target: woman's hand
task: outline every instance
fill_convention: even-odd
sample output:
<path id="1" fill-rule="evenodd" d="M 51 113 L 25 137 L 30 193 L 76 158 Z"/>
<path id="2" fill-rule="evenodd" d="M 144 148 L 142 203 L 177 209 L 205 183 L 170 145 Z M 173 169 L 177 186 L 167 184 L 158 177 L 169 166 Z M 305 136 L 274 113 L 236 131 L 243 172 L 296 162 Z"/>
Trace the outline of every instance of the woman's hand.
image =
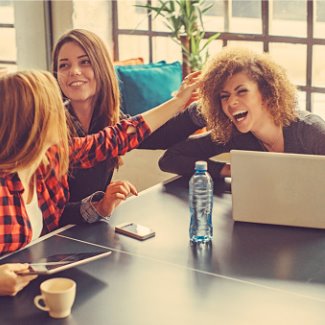
<path id="1" fill-rule="evenodd" d="M 152 133 L 153 132 L 158 129 L 161 125 L 165 124 L 168 120 L 184 109 L 184 108 L 191 98 L 193 91 L 201 84 L 200 71 L 189 74 L 185 79 L 184 79 L 179 89 L 176 93 L 173 98 L 162 104 L 156 107 L 141 114 L 143 118 L 149 127 Z"/>
<path id="2" fill-rule="evenodd" d="M 225 177 L 231 177 L 231 168 L 230 164 L 225 164 L 221 170 L 220 172 L 220 176 Z"/>
<path id="3" fill-rule="evenodd" d="M 17 274 L 16 272 L 21 271 L 28 269 L 28 264 L 5 264 L 0 266 L 0 295 L 3 296 L 7 295 L 14 296 L 22 289 L 29 284 L 29 282 L 37 277 L 36 275 L 30 275 L 22 276 Z"/>
<path id="4" fill-rule="evenodd" d="M 134 185 L 127 181 L 116 181 L 110 183 L 106 189 L 104 197 L 98 202 L 97 202 L 95 206 L 98 212 L 103 216 L 107 216 L 111 215 L 114 209 L 123 201 L 130 195 L 139 195 Z"/>
<path id="5" fill-rule="evenodd" d="M 194 95 L 195 95 L 197 99 L 198 96 L 196 92 L 195 94 L 195 91 L 199 86 L 201 83 L 201 79 L 200 74 L 201 76 L 201 71 L 197 71 L 192 73 L 185 77 L 179 89 L 174 96 L 174 97 L 178 99 L 184 103 L 184 107 L 189 101 L 192 97 Z"/>

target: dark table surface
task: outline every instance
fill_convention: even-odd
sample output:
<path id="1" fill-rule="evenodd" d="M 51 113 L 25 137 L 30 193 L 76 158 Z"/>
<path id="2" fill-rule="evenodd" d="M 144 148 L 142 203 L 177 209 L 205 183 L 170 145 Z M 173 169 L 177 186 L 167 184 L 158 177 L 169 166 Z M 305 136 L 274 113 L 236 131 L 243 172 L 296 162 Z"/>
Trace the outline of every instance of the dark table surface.
<path id="1" fill-rule="evenodd" d="M 0 297 L 0 324 L 37 324 L 41 322 L 48 324 L 160 324 L 193 324 L 202 323 L 227 324 L 325 324 L 325 230 L 241 223 L 234 223 L 231 217 L 231 196 L 228 183 L 216 184 L 213 214 L 214 235 L 211 245 L 191 245 L 189 241 L 189 212 L 187 198 L 188 192 L 187 179 L 178 179 L 172 182 L 159 185 L 140 193 L 139 197 L 130 198 L 117 209 L 109 223 L 103 222 L 91 225 L 78 225 L 15 254 L 0 262 L 14 262 L 37 261 L 40 257 L 65 252 L 91 251 L 101 248 L 113 250 L 110 256 L 51 276 L 62 276 L 74 279 L 77 283 L 77 297 L 70 316 L 63 320 L 53 320 L 33 306 L 33 297 L 39 293 L 39 284 L 48 277 L 41 276 L 15 297 Z M 143 242 L 115 233 L 114 226 L 125 221 L 131 221 L 153 228 L 157 235 Z"/>

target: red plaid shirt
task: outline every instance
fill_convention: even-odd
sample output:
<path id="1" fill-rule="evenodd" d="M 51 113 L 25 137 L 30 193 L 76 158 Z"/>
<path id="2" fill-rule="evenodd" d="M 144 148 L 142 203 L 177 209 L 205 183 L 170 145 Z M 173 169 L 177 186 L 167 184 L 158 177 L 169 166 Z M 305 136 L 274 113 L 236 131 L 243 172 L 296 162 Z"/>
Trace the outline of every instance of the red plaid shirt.
<path id="1" fill-rule="evenodd" d="M 124 154 L 131 149 L 136 148 L 139 144 L 150 132 L 141 115 L 130 119 L 124 120 L 115 126 L 106 128 L 96 134 L 81 138 L 74 138 L 70 147 L 70 166 L 77 168 L 89 168 L 93 166 L 98 162 L 109 158 L 113 158 Z M 31 225 L 22 199 L 23 187 L 17 173 L 9 174 L 0 174 L 0 254 L 8 253 L 17 250 L 26 245 L 31 241 L 32 235 Z M 42 212 L 44 225 L 43 232 L 46 233 L 55 230 L 59 225 L 59 220 L 65 205 L 69 198 L 69 193 L 67 175 L 58 179 L 58 156 L 57 147 L 53 146 L 48 150 L 47 154 L 50 164 L 47 166 L 40 166 L 36 172 L 36 187 L 39 206 Z M 136 127 L 136 133 L 128 134 L 125 132 L 130 125 Z"/>

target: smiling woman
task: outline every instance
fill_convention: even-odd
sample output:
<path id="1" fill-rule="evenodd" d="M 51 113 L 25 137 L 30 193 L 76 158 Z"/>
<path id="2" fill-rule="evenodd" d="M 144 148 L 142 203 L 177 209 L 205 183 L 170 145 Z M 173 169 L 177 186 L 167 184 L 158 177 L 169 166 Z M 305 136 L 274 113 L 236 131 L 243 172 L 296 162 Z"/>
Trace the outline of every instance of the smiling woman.
<path id="1" fill-rule="evenodd" d="M 181 142 L 168 150 L 160 160 L 159 165 L 162 170 L 184 175 L 192 174 L 195 160 L 208 160 L 209 173 L 214 177 L 231 176 L 229 167 L 211 160 L 208 158 L 233 149 L 242 150 L 267 151 L 325 155 L 325 122 L 317 115 L 296 111 L 296 88 L 288 79 L 284 69 L 276 63 L 266 54 L 259 54 L 243 48 L 233 48 L 229 47 L 222 50 L 219 54 L 212 58 L 203 70 L 202 77 L 201 99 L 199 103 L 207 121 L 209 133 Z"/>
<path id="2" fill-rule="evenodd" d="M 124 115 L 120 114 L 120 95 L 117 78 L 114 71 L 113 62 L 103 41 L 95 33 L 82 29 L 73 29 L 62 35 L 56 44 L 53 54 L 53 72 L 60 86 L 62 94 L 66 99 L 68 114 L 71 118 L 71 130 L 74 136 L 84 137 L 97 132 L 108 126 L 115 125 L 120 119 L 127 119 Z M 115 168 L 120 165 L 120 159 L 117 155 L 101 162 L 95 166 L 86 170 L 74 168 L 70 170 L 69 179 L 70 200 L 66 207 L 60 220 L 62 224 L 83 222 L 81 216 L 85 215 L 88 219 L 87 211 L 82 208 L 83 204 L 87 202 L 94 207 L 91 218 L 101 216 L 108 216 L 113 209 L 103 209 L 116 201 L 114 198 L 122 193 L 125 197 L 134 187 L 127 181 L 111 181 Z M 145 149 L 164 149 L 173 144 L 184 139 L 202 126 L 193 121 L 190 112 L 195 112 L 195 108 L 191 110 L 184 110 L 173 119 L 151 135 L 140 146 Z M 181 85 L 182 90 L 195 84 L 199 74 L 193 76 L 193 80 L 187 85 Z M 158 107 L 162 106 L 161 102 L 174 102 L 180 93 L 176 93 L 175 97 L 161 100 Z M 155 125 L 160 126 L 166 120 L 161 114 L 158 120 L 154 119 Z"/>
<path id="3" fill-rule="evenodd" d="M 83 48 L 74 42 L 68 42 L 64 44 L 59 52 L 58 59 L 58 67 L 57 78 L 61 89 L 63 93 L 70 101 L 71 105 L 85 132 L 88 132 L 93 111 L 93 103 L 96 93 L 96 81 L 93 69 L 88 56 Z"/>
<path id="4" fill-rule="evenodd" d="M 62 35 L 55 46 L 53 53 L 52 71 L 60 86 L 63 97 L 67 99 L 66 104 L 70 119 L 71 134 L 81 137 L 95 133 L 107 126 L 113 125 L 119 121 L 120 109 L 119 91 L 118 84 L 115 74 L 112 60 L 104 43 L 97 35 L 87 30 L 79 29 L 73 29 Z M 61 224 L 72 223 L 79 223 L 82 204 L 81 200 L 88 197 L 99 190 L 105 190 L 111 179 L 114 168 L 119 165 L 119 157 L 103 161 L 93 168 L 85 170 L 77 169 L 70 170 L 69 184 L 70 196 L 70 202 L 64 210 Z M 112 189 L 123 188 L 129 188 L 130 184 L 126 182 L 113 183 Z M 94 195 L 94 200 L 98 201 L 98 196 Z"/>
<path id="5" fill-rule="evenodd" d="M 90 132 L 95 132 L 106 126 L 115 124 L 119 119 L 119 94 L 118 83 L 115 76 L 112 60 L 104 43 L 97 35 L 89 31 L 85 30 L 74 29 L 61 36 L 57 43 L 53 52 L 53 63 L 52 70 L 57 79 L 64 97 L 68 98 L 70 102 L 69 109 L 70 114 L 80 123 L 74 123 L 76 127 L 76 133 L 80 136 L 84 135 Z M 89 121 L 81 124 L 79 118 L 85 120 L 85 116 L 89 116 Z"/>
<path id="6" fill-rule="evenodd" d="M 281 126 L 275 124 L 272 116 L 267 107 L 267 102 L 263 99 L 257 83 L 244 72 L 239 72 L 228 79 L 220 93 L 220 100 L 222 110 L 239 132 L 243 133 L 252 132 L 269 151 L 284 152 L 284 146 L 283 135 Z"/>

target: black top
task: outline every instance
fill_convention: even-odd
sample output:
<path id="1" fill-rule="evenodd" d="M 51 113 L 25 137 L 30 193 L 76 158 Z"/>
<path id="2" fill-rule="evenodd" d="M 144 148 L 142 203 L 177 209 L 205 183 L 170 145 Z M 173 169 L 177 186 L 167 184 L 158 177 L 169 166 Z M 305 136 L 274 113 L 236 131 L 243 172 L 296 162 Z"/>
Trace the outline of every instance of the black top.
<path id="1" fill-rule="evenodd" d="M 229 141 L 224 146 L 213 141 L 209 132 L 197 137 L 193 137 L 183 140 L 167 150 L 164 155 L 160 158 L 159 163 L 160 168 L 164 171 L 188 176 L 193 174 L 195 161 L 200 160 L 208 160 L 208 171 L 214 179 L 220 177 L 220 171 L 224 164 L 210 160 L 209 158 L 222 153 L 227 152 L 233 149 L 239 150 L 266 151 L 264 147 L 259 141 L 251 132 L 245 133 L 241 133 L 234 128 L 233 133 Z M 283 128 L 284 142 L 284 152 L 289 153 L 308 154 L 325 155 L 325 121 L 319 116 L 301 110 L 298 114 L 298 119 L 287 126 Z"/>
<path id="2" fill-rule="evenodd" d="M 70 171 L 69 181 L 70 199 L 63 213 L 60 223 L 59 225 L 84 223 L 80 213 L 80 208 L 81 200 L 86 197 L 97 191 L 104 191 L 111 181 L 116 163 L 116 159 L 108 159 L 89 169 L 75 169 Z M 188 109 L 184 110 L 153 133 L 138 147 L 141 149 L 166 149 L 185 139 L 191 134 L 204 126 L 204 122 L 199 113 L 195 105 L 191 105 Z M 82 128 L 80 123 L 76 116 L 72 110 L 69 110 L 72 122 L 79 137 L 83 137 L 87 135 Z M 89 129 L 89 134 L 96 133 L 102 129 L 101 123 L 92 120 Z"/>

